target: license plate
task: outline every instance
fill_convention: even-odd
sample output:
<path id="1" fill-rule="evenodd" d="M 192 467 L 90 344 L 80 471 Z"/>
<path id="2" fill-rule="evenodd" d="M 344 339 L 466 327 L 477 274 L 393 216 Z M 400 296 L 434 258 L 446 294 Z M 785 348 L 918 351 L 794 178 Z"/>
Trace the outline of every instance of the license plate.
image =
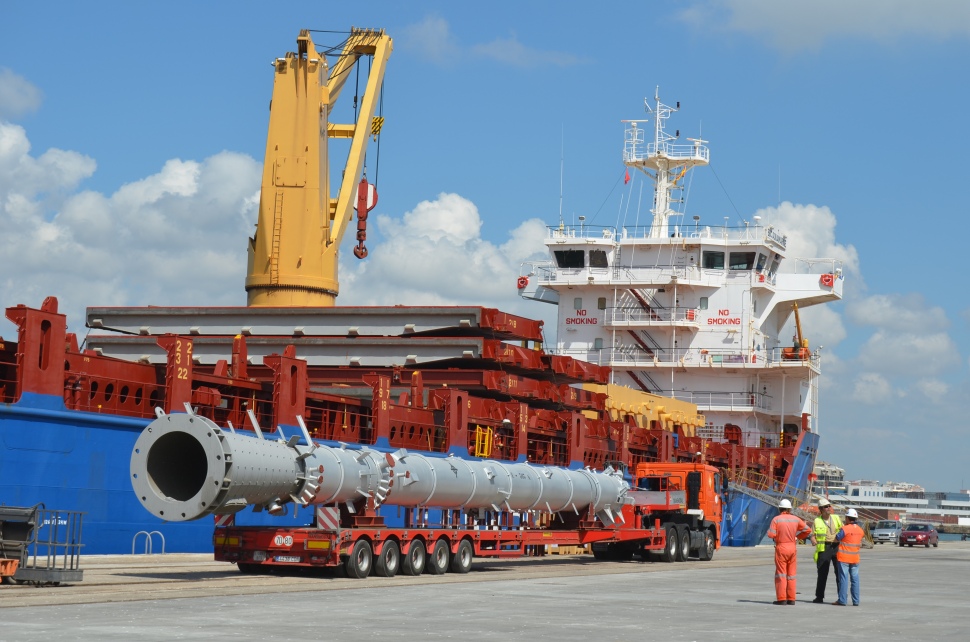
<path id="1" fill-rule="evenodd" d="M 273 561 L 280 563 L 297 563 L 301 562 L 301 557 L 297 556 L 275 556 Z"/>

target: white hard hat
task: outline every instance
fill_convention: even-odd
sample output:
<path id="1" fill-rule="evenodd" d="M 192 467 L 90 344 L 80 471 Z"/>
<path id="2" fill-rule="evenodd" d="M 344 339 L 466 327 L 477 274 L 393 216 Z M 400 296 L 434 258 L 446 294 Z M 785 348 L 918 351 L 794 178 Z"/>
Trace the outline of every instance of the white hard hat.
<path id="1" fill-rule="evenodd" d="M 846 517 L 849 518 L 858 518 L 858 514 L 856 510 L 852 508 L 849 508 L 846 512 Z"/>
<path id="2" fill-rule="evenodd" d="M 783 499 L 779 504 L 779 509 L 791 509 L 792 505 L 791 501 L 787 499 Z"/>
<path id="3" fill-rule="evenodd" d="M 831 506 L 831 502 L 828 500 L 824 498 L 823 498 L 818 501 L 818 507 L 820 508 L 824 507 Z"/>

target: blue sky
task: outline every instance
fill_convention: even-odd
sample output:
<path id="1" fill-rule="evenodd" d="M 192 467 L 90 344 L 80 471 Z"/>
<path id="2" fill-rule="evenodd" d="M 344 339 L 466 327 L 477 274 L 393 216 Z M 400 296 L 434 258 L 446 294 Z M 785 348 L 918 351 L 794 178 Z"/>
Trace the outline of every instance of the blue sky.
<path id="1" fill-rule="evenodd" d="M 385 28 L 396 43 L 386 74 L 382 147 L 368 151 L 369 176 L 377 174 L 380 201 L 372 217 L 367 262 L 354 261 L 346 238 L 341 267 L 341 304 L 481 304 L 548 320 L 547 307 L 518 300 L 513 286 L 520 262 L 541 250 L 542 225 L 558 220 L 561 155 L 563 215 L 606 225 L 615 223 L 620 201 L 622 119 L 643 118 L 643 99 L 660 86 L 662 99 L 683 105 L 670 126 L 711 141 L 712 167 L 694 173 L 687 211 L 713 223 L 749 221 L 757 213 L 795 236 L 791 255 L 837 257 L 846 262 L 845 301 L 804 311 L 803 325 L 813 345 L 825 345 L 820 410 L 821 458 L 846 467 L 848 477 L 913 482 L 938 491 L 970 486 L 970 304 L 963 260 L 970 229 L 964 184 L 970 138 L 966 62 L 970 57 L 970 4 L 960 0 L 816 0 L 811 3 L 780 3 L 773 0 L 688 0 L 662 3 L 496 2 L 467 6 L 451 2 L 381 2 L 308 5 L 303 12 L 262 3 L 3 3 L 0 18 L 0 306 L 39 305 L 46 295 L 57 295 L 74 331 L 83 334 L 83 310 L 88 305 L 244 305 L 245 241 L 255 222 L 274 58 L 294 49 L 299 29 L 345 30 L 352 25 Z M 320 33 L 317 44 L 337 44 L 340 35 Z M 13 325 L 3 321 L 0 336 L 14 337 Z"/>

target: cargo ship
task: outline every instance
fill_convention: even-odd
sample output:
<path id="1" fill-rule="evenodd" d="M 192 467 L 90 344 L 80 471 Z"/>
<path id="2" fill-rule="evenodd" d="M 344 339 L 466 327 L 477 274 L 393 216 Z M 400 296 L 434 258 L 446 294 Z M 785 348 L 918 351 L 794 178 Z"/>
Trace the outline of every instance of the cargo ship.
<path id="1" fill-rule="evenodd" d="M 829 258 L 787 258 L 787 234 L 758 216 L 729 225 L 729 216 L 714 226 L 697 214 L 685 221 L 685 189 L 692 171 L 710 163 L 708 142 L 697 138 L 681 143 L 666 122 L 680 107 L 661 103 L 658 89 L 652 101 L 645 99 L 646 119 L 624 121 L 623 162 L 631 196 L 637 179 L 648 180 L 654 196 L 649 215 L 632 212 L 630 218 L 650 224 L 598 225 L 583 215 L 568 225 L 562 218 L 548 229 L 545 241 L 550 259 L 524 264 L 517 285 L 522 297 L 559 306 L 555 352 L 608 367 L 612 413 L 634 415 L 639 423 L 669 430 L 675 437 L 673 457 L 692 457 L 725 468 L 732 485 L 721 537 L 727 545 L 755 545 L 761 541 L 780 495 L 804 501 L 810 490 L 818 444 L 818 382 L 821 354 L 803 337 L 798 309 L 841 299 L 843 280 L 841 261 Z M 630 396 L 630 389 L 667 397 L 644 402 Z M 793 316 L 796 334 L 789 342 L 779 334 Z M 676 404 L 685 401 L 697 410 L 692 414 Z"/>
<path id="2" fill-rule="evenodd" d="M 546 340 L 542 322 L 484 307 L 337 307 L 336 253 L 356 211 L 356 257 L 366 257 L 366 215 L 376 202 L 376 191 L 363 174 L 363 155 L 369 139 L 380 135 L 379 96 L 392 41 L 383 31 L 354 29 L 331 65 L 304 30 L 297 39 L 297 50 L 274 61 L 274 85 L 257 229 L 248 246 L 247 308 L 90 307 L 87 312 L 88 335 L 81 345 L 52 296 L 35 308 L 22 304 L 6 308 L 18 337 L 0 341 L 0 503 L 82 511 L 84 554 L 211 551 L 214 526 L 234 524 L 307 524 L 320 517 L 294 497 L 210 520 L 168 521 L 146 512 L 135 493 L 133 454 L 137 438 L 157 416 L 188 411 L 231 431 L 247 431 L 268 439 L 397 452 L 402 449 L 435 457 L 482 458 L 577 468 L 626 470 L 647 461 L 703 461 L 719 468 L 728 503 L 720 540 L 729 545 L 757 545 L 780 497 L 804 498 L 818 445 L 816 387 L 820 357 L 803 342 L 784 348 L 776 336 L 795 307 L 838 299 L 843 279 L 836 261 L 824 272 L 785 272 L 785 236 L 758 223 L 736 230 L 671 225 L 671 195 L 686 172 L 707 160 L 707 148 L 696 142 L 686 150 L 663 138 L 664 107 L 657 101 L 657 138 L 644 147 L 641 128 L 631 123 L 623 158 L 629 167 L 658 177 L 654 223 L 648 230 L 555 225 L 547 240 L 554 262 L 527 266 L 515 284 L 523 296 L 559 304 L 559 329 L 554 345 Z M 368 78 L 351 124 L 326 122 L 352 68 L 370 58 Z M 328 140 L 343 139 L 350 147 L 335 196 L 331 197 Z M 178 500 L 199 481 L 170 476 L 161 493 Z M 175 440 L 156 448 L 169 460 L 200 455 Z M 226 482 L 239 467 L 243 463 L 226 461 Z"/>

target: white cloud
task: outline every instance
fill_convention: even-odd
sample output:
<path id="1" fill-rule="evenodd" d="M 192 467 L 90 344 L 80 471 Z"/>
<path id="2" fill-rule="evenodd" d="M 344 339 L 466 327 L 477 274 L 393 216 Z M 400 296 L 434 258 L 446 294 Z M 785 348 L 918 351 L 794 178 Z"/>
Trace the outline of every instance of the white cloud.
<path id="1" fill-rule="evenodd" d="M 803 328 L 804 335 L 809 339 L 811 347 L 823 346 L 829 349 L 834 348 L 847 338 L 848 334 L 840 314 L 830 306 L 824 305 L 817 305 L 802 309 L 799 312 Z"/>
<path id="2" fill-rule="evenodd" d="M 932 401 L 938 403 L 947 397 L 950 388 L 948 384 L 938 379 L 920 379 L 915 384 L 916 388 Z"/>
<path id="3" fill-rule="evenodd" d="M 24 78 L 18 75 L 8 68 L 0 67 L 0 119 L 11 119 L 19 117 L 37 110 L 42 102 L 42 94 L 37 88 Z"/>
<path id="4" fill-rule="evenodd" d="M 95 161 L 89 157 L 70 151 L 51 149 L 35 159 L 30 154 L 31 147 L 25 130 L 17 125 L 0 122 L 0 195 L 4 196 L 0 203 L 19 197 L 33 199 L 39 194 L 75 189 L 82 180 L 91 176 L 97 167 Z"/>
<path id="5" fill-rule="evenodd" d="M 506 65 L 523 68 L 536 68 L 549 66 L 568 67 L 582 62 L 581 58 L 572 53 L 537 49 L 526 46 L 513 34 L 505 38 L 497 38 L 487 43 L 466 46 L 459 43 L 451 31 L 449 23 L 444 19 L 435 15 L 429 15 L 419 22 L 408 26 L 403 31 L 401 48 L 413 50 L 426 60 L 442 66 L 452 66 L 464 59 L 487 59 Z"/>
<path id="6" fill-rule="evenodd" d="M 441 193 L 435 201 L 424 201 L 398 219 L 380 214 L 375 220 L 381 237 L 387 240 L 372 247 L 365 262 L 354 261 L 348 252 L 342 253 L 340 305 L 481 305 L 536 318 L 549 307 L 523 301 L 517 297 L 515 284 L 521 262 L 546 254 L 542 242 L 546 227 L 538 220 L 526 221 L 511 232 L 508 242 L 498 246 L 481 238 L 482 221 L 476 205 L 456 194 Z"/>
<path id="7" fill-rule="evenodd" d="M 419 22 L 408 26 L 403 29 L 401 40 L 401 49 L 410 49 L 416 52 L 422 57 L 437 64 L 446 66 L 454 64 L 460 55 L 460 47 L 451 33 L 449 23 L 439 16 L 429 15 Z"/>
<path id="8" fill-rule="evenodd" d="M 578 56 L 569 53 L 552 51 L 543 51 L 527 47 L 518 40 L 517 36 L 513 35 L 507 38 L 498 38 L 488 43 L 471 46 L 470 51 L 477 55 L 516 67 L 531 68 L 550 66 L 566 67 L 578 64 L 582 61 Z"/>
<path id="9" fill-rule="evenodd" d="M 866 369 L 894 375 L 924 377 L 935 376 L 958 365 L 960 360 L 958 348 L 947 333 L 893 333 L 878 329 L 861 348 L 858 358 L 859 364 Z"/>
<path id="10" fill-rule="evenodd" d="M 4 256 L 4 273 L 0 282 L 0 300 L 6 306 L 21 303 L 37 307 L 47 295 L 57 296 L 74 332 L 82 329 L 86 305 L 238 305 L 244 303 L 242 283 L 246 262 L 246 239 L 256 218 L 254 195 L 260 182 L 260 165 L 250 157 L 225 151 L 201 162 L 169 160 L 158 174 L 125 185 L 109 196 L 89 191 L 54 198 L 50 192 L 69 190 L 94 171 L 94 160 L 76 153 L 50 149 L 36 159 L 29 154 L 30 145 L 22 128 L 0 124 L 0 185 L 0 228 L 17 232 L 0 236 L 0 256 Z"/>
<path id="11" fill-rule="evenodd" d="M 849 301 L 846 311 L 851 321 L 860 325 L 871 325 L 894 331 L 923 333 L 946 330 L 950 325 L 944 309 L 938 306 L 930 306 L 921 293 L 876 295 L 857 300 Z"/>
<path id="12" fill-rule="evenodd" d="M 895 396 L 891 384 L 880 374 L 870 372 L 859 375 L 855 382 L 852 394 L 854 400 L 864 404 L 873 405 L 884 403 L 889 401 Z"/>
<path id="13" fill-rule="evenodd" d="M 799 267 L 796 260 L 802 258 L 828 258 L 840 260 L 845 274 L 857 277 L 861 276 L 857 251 L 854 246 L 837 244 L 835 232 L 837 222 L 835 216 L 828 207 L 822 206 L 794 204 L 786 201 L 774 207 L 760 209 L 754 214 L 762 216 L 762 224 L 776 226 L 788 239 L 786 254 L 788 258 L 785 271 L 795 271 Z"/>
<path id="14" fill-rule="evenodd" d="M 700 0 L 681 12 L 680 19 L 699 29 L 714 31 L 731 31 L 752 35 L 762 39 L 781 51 L 791 53 L 803 50 L 817 51 L 830 41 L 838 39 L 866 40 L 890 45 L 905 39 L 933 41 L 950 38 L 965 38 L 970 36 L 970 4 L 962 0 L 853 0 L 814 0 L 810 2 L 780 2 L 776 0 Z"/>

